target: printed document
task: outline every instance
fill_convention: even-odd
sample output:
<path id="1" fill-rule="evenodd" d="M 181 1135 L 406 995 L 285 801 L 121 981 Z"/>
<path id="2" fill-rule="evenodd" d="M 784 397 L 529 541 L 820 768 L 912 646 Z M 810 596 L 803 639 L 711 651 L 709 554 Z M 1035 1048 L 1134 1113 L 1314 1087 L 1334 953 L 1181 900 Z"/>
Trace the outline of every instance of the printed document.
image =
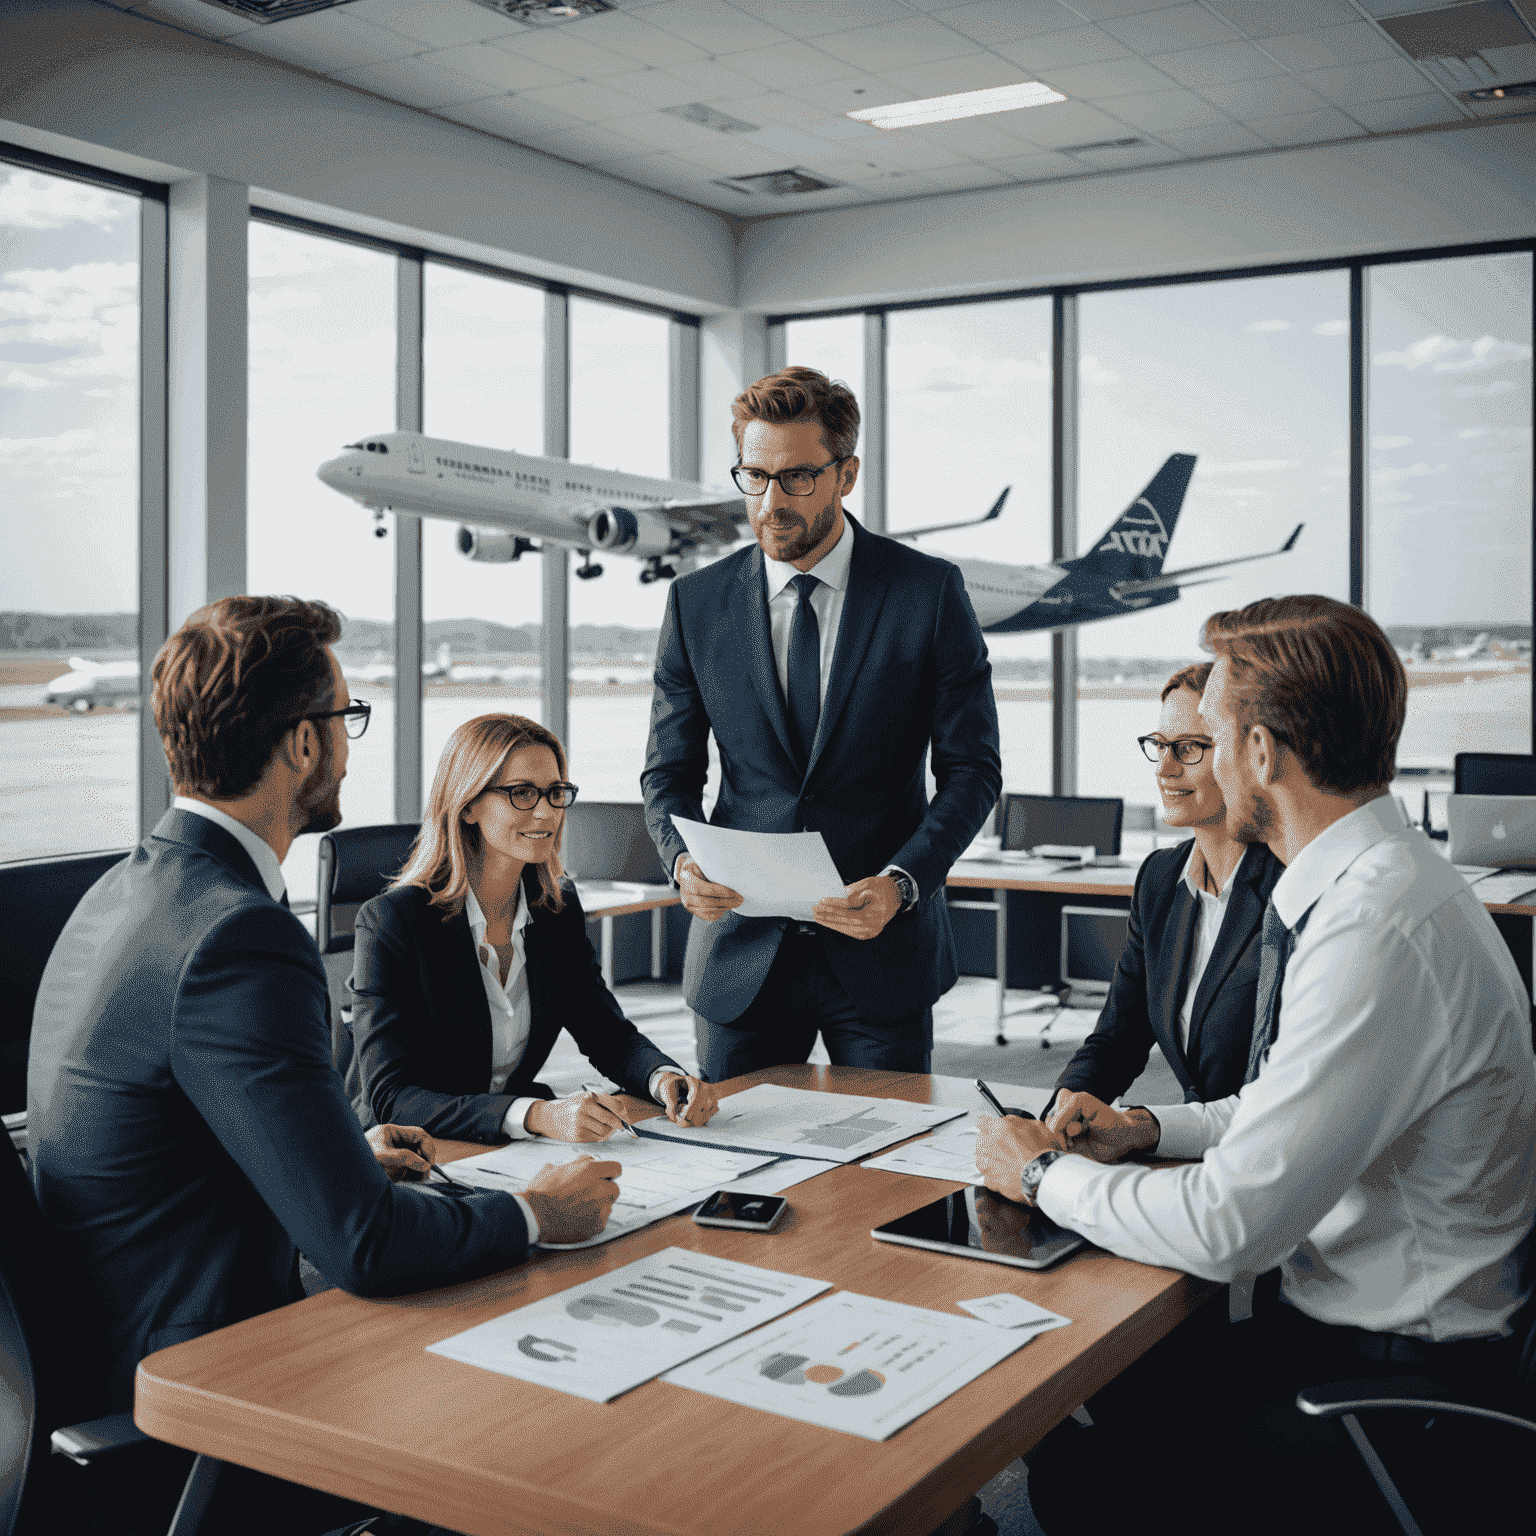
<path id="1" fill-rule="evenodd" d="M 646 1138 L 682 1139 L 692 1146 L 725 1147 L 847 1163 L 965 1114 L 964 1108 L 906 1102 L 901 1100 L 828 1093 L 763 1084 L 720 1099 L 717 1113 L 704 1127 L 681 1127 L 660 1118 L 638 1123 L 637 1127 Z"/>
<path id="2" fill-rule="evenodd" d="M 824 897 L 843 897 L 846 886 L 819 831 L 786 834 L 760 833 L 717 827 L 673 815 L 672 819 L 691 856 L 710 881 L 738 891 L 746 900 L 734 912 L 745 918 L 785 917 L 813 922 L 812 908 Z"/>
<path id="3" fill-rule="evenodd" d="M 1536 872 L 1512 870 L 1492 873 L 1477 879 L 1473 882 L 1473 893 L 1480 902 L 1497 904 L 1522 902 L 1532 890 L 1536 890 Z"/>
<path id="4" fill-rule="evenodd" d="M 596 1402 L 608 1402 L 692 1356 L 778 1317 L 830 1288 L 827 1283 L 672 1247 L 428 1346 L 429 1352 Z M 1001 1330 L 987 1329 L 994 1337 L 1008 1337 Z"/>
<path id="5" fill-rule="evenodd" d="M 997 1327 L 1015 1330 L 1028 1330 L 1027 1338 L 1032 1338 L 1041 1333 L 1070 1325 L 1072 1320 L 1038 1306 L 1013 1293 L 996 1293 L 987 1297 L 958 1301 L 957 1305 L 974 1316 Z"/>
<path id="6" fill-rule="evenodd" d="M 663 1380 L 735 1403 L 881 1442 L 1022 1347 L 1030 1333 L 905 1304 L 844 1292 L 826 1298 L 780 1322 L 723 1345 L 670 1371 Z"/>
<path id="7" fill-rule="evenodd" d="M 935 1135 L 898 1148 L 863 1163 L 864 1168 L 929 1178 L 951 1180 L 982 1186 L 984 1182 L 975 1165 L 977 1125 L 972 1122 L 950 1128 Z"/>

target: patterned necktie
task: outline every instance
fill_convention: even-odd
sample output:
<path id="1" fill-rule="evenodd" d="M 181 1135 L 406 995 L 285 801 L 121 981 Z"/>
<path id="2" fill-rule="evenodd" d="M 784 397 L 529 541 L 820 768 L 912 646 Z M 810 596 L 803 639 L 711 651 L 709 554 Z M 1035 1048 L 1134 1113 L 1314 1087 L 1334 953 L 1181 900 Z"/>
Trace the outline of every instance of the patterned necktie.
<path id="1" fill-rule="evenodd" d="M 787 683 L 788 722 L 798 764 L 803 774 L 808 765 L 819 721 L 821 666 L 819 621 L 811 601 L 812 592 L 821 584 L 819 577 L 807 573 L 796 576 L 791 583 L 798 592 L 798 603 L 793 619 L 788 652 Z"/>
<path id="2" fill-rule="evenodd" d="M 1257 984 L 1255 1014 L 1248 1063 L 1244 1080 L 1245 1085 L 1254 1081 L 1267 1060 L 1278 1031 L 1280 1008 L 1285 971 L 1298 939 L 1310 916 L 1311 908 L 1304 912 L 1293 929 L 1287 929 L 1271 898 L 1266 907 L 1262 923 L 1260 970 Z"/>

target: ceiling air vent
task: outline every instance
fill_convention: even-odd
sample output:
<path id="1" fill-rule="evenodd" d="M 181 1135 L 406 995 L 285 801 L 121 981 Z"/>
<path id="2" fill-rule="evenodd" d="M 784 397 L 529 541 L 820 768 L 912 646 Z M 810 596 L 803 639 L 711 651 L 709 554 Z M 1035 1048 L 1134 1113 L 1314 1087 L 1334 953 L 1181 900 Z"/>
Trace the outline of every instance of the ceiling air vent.
<path id="1" fill-rule="evenodd" d="M 1142 137 L 1127 137 L 1058 147 L 1058 153 L 1075 154 L 1096 151 L 1140 147 L 1147 143 Z"/>
<path id="2" fill-rule="evenodd" d="M 267 24 L 307 15 L 346 3 L 350 0 L 204 0 L 219 9 L 232 12 Z"/>
<path id="3" fill-rule="evenodd" d="M 800 168 L 791 168 L 786 170 L 720 179 L 716 184 L 749 195 L 760 193 L 776 196 L 800 194 L 829 189 L 839 184 L 819 178 Z"/>
<path id="4" fill-rule="evenodd" d="M 613 0 L 475 0 L 480 5 L 521 23 L 536 26 L 551 26 L 614 10 L 616 6 Z"/>
<path id="5" fill-rule="evenodd" d="M 723 133 L 743 133 L 759 131 L 759 125 L 735 118 L 703 103 L 698 102 L 660 109 L 665 113 Z"/>
<path id="6" fill-rule="evenodd" d="M 1500 82 L 1505 67 L 1514 66 L 1520 75 L 1529 75 L 1530 50 L 1536 38 L 1507 0 L 1480 0 L 1412 14 L 1378 18 L 1380 27 L 1413 58 L 1426 64 L 1443 83 L 1458 91 Z"/>
<path id="7" fill-rule="evenodd" d="M 1506 85 L 1490 86 L 1456 93 L 1460 99 L 1470 102 L 1489 102 L 1511 99 L 1536 97 L 1536 81 L 1523 81 Z"/>

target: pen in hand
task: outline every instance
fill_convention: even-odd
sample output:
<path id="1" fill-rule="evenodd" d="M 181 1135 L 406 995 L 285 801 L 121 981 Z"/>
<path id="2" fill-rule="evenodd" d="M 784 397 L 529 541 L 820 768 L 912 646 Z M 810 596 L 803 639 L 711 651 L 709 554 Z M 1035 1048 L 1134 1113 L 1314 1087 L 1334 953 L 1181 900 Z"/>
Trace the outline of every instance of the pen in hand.
<path id="1" fill-rule="evenodd" d="M 607 1096 L 608 1090 L 600 1085 L 587 1083 L 582 1085 L 583 1091 Z M 620 1123 L 623 1130 L 632 1138 L 639 1139 L 638 1132 L 621 1115 Z"/>
<path id="2" fill-rule="evenodd" d="M 981 1079 L 975 1079 L 975 1085 L 978 1090 L 999 1116 L 1006 1117 L 1010 1115 L 1024 1119 L 1034 1119 L 1038 1118 L 1031 1112 L 1021 1108 L 1005 1108 L 996 1098 Z"/>

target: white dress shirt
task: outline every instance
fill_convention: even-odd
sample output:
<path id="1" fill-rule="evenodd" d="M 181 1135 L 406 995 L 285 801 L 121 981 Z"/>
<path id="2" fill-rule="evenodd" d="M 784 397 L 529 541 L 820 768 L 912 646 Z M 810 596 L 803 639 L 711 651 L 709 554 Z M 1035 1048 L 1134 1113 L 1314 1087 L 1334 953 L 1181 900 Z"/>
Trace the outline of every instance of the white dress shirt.
<path id="1" fill-rule="evenodd" d="M 173 808 L 203 817 L 231 834 L 251 858 L 269 894 L 274 901 L 281 902 L 287 893 L 279 859 L 274 849 L 256 833 L 223 811 L 203 801 L 178 795 L 173 800 Z"/>
<path id="2" fill-rule="evenodd" d="M 1187 1056 L 1193 1007 L 1205 971 L 1213 954 L 1228 907 L 1235 880 L 1236 867 L 1218 893 L 1214 895 L 1199 882 L 1195 863 L 1199 860 L 1199 875 L 1204 875 L 1206 865 L 1198 846 L 1192 839 L 1191 853 L 1185 863 L 1181 877 L 1196 900 L 1191 939 L 1193 947 L 1187 985 L 1177 1022 L 1180 1048 Z"/>
<path id="3" fill-rule="evenodd" d="M 1121 1256 L 1222 1281 L 1281 1265 L 1283 1297 L 1315 1320 L 1438 1341 L 1502 1334 L 1521 1301 L 1520 1251 L 1536 1210 L 1536 1081 L 1528 998 L 1503 939 L 1464 879 L 1384 795 L 1342 818 L 1306 845 L 1275 886 L 1272 901 L 1289 929 L 1311 910 L 1285 971 L 1277 1037 L 1259 1078 L 1221 1102 L 1153 1107 L 1162 1128 L 1158 1154 L 1203 1161 L 1175 1169 L 1097 1165 L 1081 1155 L 1056 1159 L 1041 1181 L 1037 1202 L 1051 1217 Z"/>
<path id="4" fill-rule="evenodd" d="M 851 525 L 845 517 L 842 535 L 832 549 L 807 573 L 816 577 L 819 583 L 809 599 L 818 621 L 820 648 L 820 699 L 825 700 L 849 579 L 854 537 Z M 793 621 L 799 602 L 797 589 L 789 584 L 802 573 L 792 564 L 773 560 L 763 555 L 771 643 L 778 681 L 784 698 L 788 698 L 789 651 Z"/>

